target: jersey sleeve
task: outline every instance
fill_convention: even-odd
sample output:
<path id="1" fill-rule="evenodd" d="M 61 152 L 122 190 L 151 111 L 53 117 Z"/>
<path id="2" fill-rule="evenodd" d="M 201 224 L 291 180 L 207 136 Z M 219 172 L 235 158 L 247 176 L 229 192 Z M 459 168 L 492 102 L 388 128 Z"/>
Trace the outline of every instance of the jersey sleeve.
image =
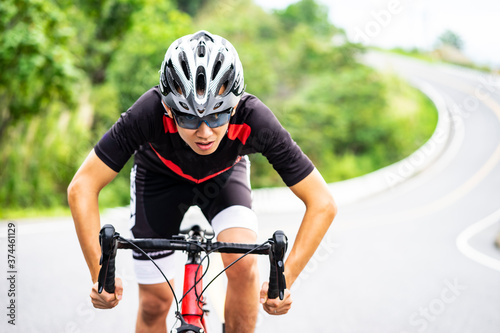
<path id="1" fill-rule="evenodd" d="M 288 131 L 281 125 L 279 121 L 270 109 L 256 97 L 252 96 L 245 102 L 245 107 L 251 109 L 248 120 L 251 124 L 252 132 L 250 138 L 250 143 L 255 151 L 263 154 L 268 160 L 287 186 L 293 186 L 302 180 L 313 171 L 314 165 L 292 138 Z"/>
<path id="2" fill-rule="evenodd" d="M 163 109 L 161 105 L 161 101 L 157 91 L 153 88 L 138 99 L 127 112 L 123 113 L 114 125 L 107 131 L 94 148 L 96 155 L 107 165 L 116 172 L 120 171 L 134 153 L 142 145 L 153 140 L 161 133 L 162 125 Z"/>

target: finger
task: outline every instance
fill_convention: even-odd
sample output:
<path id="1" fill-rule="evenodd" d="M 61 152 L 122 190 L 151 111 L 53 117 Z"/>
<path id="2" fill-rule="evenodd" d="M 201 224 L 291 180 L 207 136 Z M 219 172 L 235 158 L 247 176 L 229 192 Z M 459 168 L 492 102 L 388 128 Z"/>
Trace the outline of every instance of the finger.
<path id="1" fill-rule="evenodd" d="M 98 299 L 92 299 L 92 303 L 95 308 L 104 309 L 109 309 L 113 308 L 117 305 L 119 301 L 115 299 L 116 300 L 106 301 L 108 300 Z M 115 295 L 110 295 L 113 296 Z"/>
<path id="2" fill-rule="evenodd" d="M 260 301 L 263 305 L 267 300 L 268 288 L 269 285 L 268 282 L 264 282 L 261 289 L 260 294 Z"/>
<path id="3" fill-rule="evenodd" d="M 279 298 L 273 299 L 267 299 L 265 303 L 263 305 L 264 310 L 268 313 L 272 315 L 279 315 L 286 314 L 291 308 L 291 306 L 293 302 L 290 291 L 287 289 L 285 289 L 285 293 L 284 298 L 283 300 L 279 300 Z"/>
<path id="4" fill-rule="evenodd" d="M 121 278 L 116 278 L 115 281 L 115 297 L 118 301 L 122 299 L 123 295 L 123 286 Z"/>
<path id="5" fill-rule="evenodd" d="M 266 312 L 271 315 L 276 315 L 280 314 L 280 312 L 277 307 L 270 306 L 266 304 L 264 304 L 263 307 Z"/>
<path id="6" fill-rule="evenodd" d="M 90 295 L 91 301 L 93 305 L 95 308 L 104 309 L 109 309 L 114 307 L 119 303 L 119 299 L 117 299 L 117 294 L 110 294 L 105 291 L 104 291 L 100 294 L 98 293 L 97 288 L 93 287 Z"/>

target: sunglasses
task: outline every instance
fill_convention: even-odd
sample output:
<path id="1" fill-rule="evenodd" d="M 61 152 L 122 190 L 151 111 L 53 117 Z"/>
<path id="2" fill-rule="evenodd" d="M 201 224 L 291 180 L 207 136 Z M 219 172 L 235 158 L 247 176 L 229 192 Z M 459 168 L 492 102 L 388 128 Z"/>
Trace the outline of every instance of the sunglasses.
<path id="1" fill-rule="evenodd" d="M 177 122 L 178 126 L 187 129 L 198 129 L 204 121 L 208 127 L 213 128 L 219 127 L 224 125 L 228 123 L 230 119 L 233 108 L 231 108 L 224 111 L 212 114 L 202 117 L 197 116 L 185 113 L 172 109 L 171 109 L 174 116 Z"/>

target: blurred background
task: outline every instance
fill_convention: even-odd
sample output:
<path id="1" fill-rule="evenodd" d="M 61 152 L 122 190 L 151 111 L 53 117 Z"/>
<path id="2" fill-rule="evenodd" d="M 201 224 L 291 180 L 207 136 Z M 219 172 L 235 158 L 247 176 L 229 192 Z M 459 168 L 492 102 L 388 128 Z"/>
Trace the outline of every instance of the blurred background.
<path id="1" fill-rule="evenodd" d="M 434 107 L 424 95 L 395 76 L 377 73 L 357 60 L 368 46 L 389 46 L 372 40 L 385 20 L 403 20 L 397 17 L 411 11 L 403 3 L 379 8 L 374 18 L 352 15 L 357 1 L 324 3 L 314 1 L 284 2 L 240 0 L 214 1 L 196 0 L 180 1 L 120 0 L 95 1 L 37 0 L 4 0 L 0 6 L 0 164 L 0 218 L 67 214 L 66 187 L 84 158 L 104 133 L 140 95 L 158 82 L 158 70 L 166 50 L 173 40 L 202 28 L 223 36 L 235 45 L 244 66 L 247 92 L 257 95 L 271 108 L 302 148 L 311 158 L 329 182 L 352 178 L 386 166 L 407 156 L 428 139 L 434 130 L 437 118 Z M 454 61 L 469 66 L 476 66 L 462 51 L 466 44 L 458 32 L 442 28 L 420 52 L 420 44 L 401 43 L 395 52 L 404 52 L 433 61 Z M 128 201 L 128 172 L 123 172 L 101 195 L 101 208 L 127 205 Z M 262 156 L 253 156 L 252 180 L 254 188 L 284 185 Z M 359 23 L 356 18 L 364 19 L 369 25 Z"/>
<path id="2" fill-rule="evenodd" d="M 346 333 L 499 332 L 500 270 L 500 80 L 500 44 L 495 35 L 500 29 L 500 3 L 490 0 L 462 1 L 440 0 L 298 0 L 1 0 L 0 9 L 0 250 L 8 252 L 8 224 L 16 224 L 17 296 L 6 297 L 10 281 L 0 278 L 0 294 L 6 302 L 16 299 L 18 327 L 1 320 L 0 332 L 133 332 L 137 302 L 137 289 L 130 254 L 119 255 L 119 272 L 127 286 L 123 302 L 112 311 L 93 310 L 88 297 L 90 280 L 66 203 L 66 188 L 79 166 L 102 135 L 144 92 L 158 83 L 158 71 L 166 49 L 178 37 L 204 29 L 227 38 L 237 49 L 244 67 L 247 90 L 268 105 L 325 177 L 340 207 L 338 216 L 312 259 L 292 287 L 294 306 L 287 316 L 273 317 L 260 313 L 257 332 L 339 332 Z M 292 245 L 303 214 L 303 205 L 286 187 L 264 157 L 255 154 L 252 158 L 252 184 L 261 237 L 265 240 L 275 229 L 284 229 Z M 101 223 L 113 223 L 122 234 L 128 233 L 129 175 L 130 163 L 100 195 Z M 201 221 L 196 212 L 187 215 L 187 221 Z M 213 300 L 221 300 L 222 289 L 215 288 Z M 0 261 L 0 269 L 7 273 L 6 259 Z M 262 263 L 262 279 L 266 278 L 267 263 Z"/>
<path id="3" fill-rule="evenodd" d="M 332 22 L 338 27 L 344 29 L 349 40 L 371 46 L 376 46 L 389 49 L 400 48 L 410 50 L 430 52 L 442 49 L 443 38 L 460 51 L 462 61 L 470 64 L 475 63 L 479 65 L 491 66 L 498 69 L 500 65 L 500 44 L 495 40 L 494 35 L 500 28 L 498 17 L 500 10 L 500 3 L 492 0 L 478 0 L 473 3 L 461 1 L 445 0 L 434 1 L 430 0 L 365 0 L 337 1 L 319 0 L 317 2 L 325 5 Z M 288 0 L 255 0 L 258 4 L 267 9 L 282 9 L 296 1 Z"/>

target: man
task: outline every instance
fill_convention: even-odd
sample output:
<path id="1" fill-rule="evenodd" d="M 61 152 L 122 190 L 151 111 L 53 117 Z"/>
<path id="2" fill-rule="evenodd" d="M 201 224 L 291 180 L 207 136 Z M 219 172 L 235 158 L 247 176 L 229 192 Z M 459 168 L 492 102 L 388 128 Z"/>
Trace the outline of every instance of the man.
<path id="1" fill-rule="evenodd" d="M 244 93 L 243 69 L 236 50 L 226 39 L 203 31 L 177 39 L 167 50 L 160 72 L 160 83 L 142 95 L 99 141 L 77 172 L 68 189 L 68 198 L 80 243 L 94 283 L 91 294 L 93 305 L 98 308 L 113 308 L 121 300 L 123 291 L 121 280 L 117 277 L 115 294 L 97 293 L 100 251 L 98 237 L 100 226 L 98 204 L 98 194 L 117 174 L 134 153 L 135 163 L 131 176 L 132 234 L 136 237 L 168 237 L 177 234 L 184 214 L 191 205 L 198 205 L 214 229 L 218 241 L 248 243 L 255 243 L 257 239 L 257 222 L 255 214 L 251 209 L 251 191 L 248 176 L 249 163 L 246 155 L 259 152 L 266 156 L 288 186 L 305 204 L 306 212 L 285 266 L 286 283 L 291 286 L 314 253 L 336 214 L 336 205 L 322 177 L 268 108 L 254 96 Z M 250 255 L 227 271 L 228 281 L 225 308 L 226 332 L 254 332 L 260 302 L 269 314 L 278 315 L 287 313 L 292 302 L 288 289 L 283 301 L 267 299 L 267 282 L 260 288 L 256 258 Z M 134 262 L 139 289 L 139 307 L 136 328 L 136 332 L 166 332 L 166 315 L 174 298 L 166 283 L 150 262 L 139 253 L 133 252 Z M 170 280 L 174 276 L 171 252 L 151 254 Z M 222 259 L 226 266 L 235 259 L 235 254 L 223 254 Z"/>

